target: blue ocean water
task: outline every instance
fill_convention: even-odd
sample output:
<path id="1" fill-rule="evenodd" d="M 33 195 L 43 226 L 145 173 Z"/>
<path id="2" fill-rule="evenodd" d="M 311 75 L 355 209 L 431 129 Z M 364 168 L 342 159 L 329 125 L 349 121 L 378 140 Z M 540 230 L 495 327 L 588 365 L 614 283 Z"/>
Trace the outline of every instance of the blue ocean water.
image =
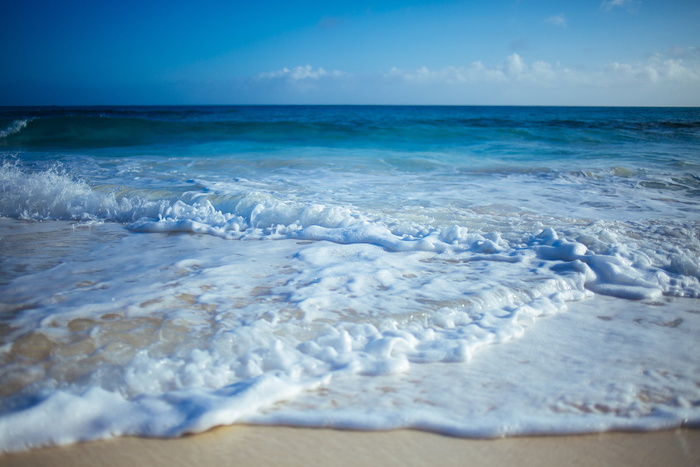
<path id="1" fill-rule="evenodd" d="M 238 422 L 383 429 L 413 427 L 466 437 L 662 428 L 699 422 L 700 393 L 697 332 L 700 328 L 700 108 L 253 106 L 151 107 L 0 108 L 0 448 L 12 450 L 120 435 L 173 436 Z M 532 349 L 558 348 L 556 356 Z M 62 426 L 48 423 L 71 415 Z"/>

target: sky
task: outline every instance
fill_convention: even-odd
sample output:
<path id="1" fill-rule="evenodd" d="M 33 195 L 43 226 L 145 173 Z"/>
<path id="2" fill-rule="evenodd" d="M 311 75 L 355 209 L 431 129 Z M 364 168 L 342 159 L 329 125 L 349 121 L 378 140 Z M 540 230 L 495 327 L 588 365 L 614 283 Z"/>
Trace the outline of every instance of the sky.
<path id="1" fill-rule="evenodd" d="M 474 0 L 470 1 L 262 0 L 186 0 L 1 0 L 0 5 L 0 105 L 180 105 L 213 104 L 362 104 L 700 106 L 700 0 Z"/>

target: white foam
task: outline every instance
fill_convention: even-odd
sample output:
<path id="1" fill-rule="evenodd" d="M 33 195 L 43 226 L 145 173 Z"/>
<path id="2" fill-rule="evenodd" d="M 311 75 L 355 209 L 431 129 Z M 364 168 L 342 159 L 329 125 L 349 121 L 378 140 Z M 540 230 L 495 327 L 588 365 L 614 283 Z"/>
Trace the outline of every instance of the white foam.
<path id="1" fill-rule="evenodd" d="M 669 364 L 680 381 L 651 381 L 665 370 L 644 367 L 654 378 L 628 372 L 632 386 L 617 385 L 610 395 L 602 375 L 589 391 L 585 380 L 572 378 L 585 389 L 581 394 L 555 384 L 566 375 L 589 374 L 605 356 L 587 332 L 598 332 L 596 318 L 564 321 L 561 327 L 583 325 L 576 353 L 563 347 L 539 352 L 564 359 L 540 383 L 513 361 L 523 357 L 507 352 L 508 365 L 486 356 L 540 327 L 544 317 L 558 317 L 571 303 L 602 295 L 642 301 L 642 333 L 647 342 L 662 341 L 666 352 L 674 336 L 693 348 L 694 314 L 680 315 L 664 304 L 669 297 L 700 297 L 700 246 L 695 205 L 686 197 L 683 203 L 645 199 L 619 216 L 609 210 L 623 205 L 631 187 L 603 180 L 588 194 L 575 175 L 544 185 L 537 175 L 478 176 L 444 173 L 393 176 L 391 171 L 344 172 L 234 167 L 219 178 L 216 163 L 123 158 L 98 163 L 78 158 L 71 162 L 93 176 L 88 182 L 55 167 L 24 167 L 6 162 L 0 169 L 0 216 L 23 220 L 60 220 L 52 223 L 28 223 L 0 218 L 2 315 L 10 317 L 2 336 L 0 378 L 6 395 L 0 407 L 0 448 L 8 450 L 123 434 L 170 436 L 237 421 L 373 428 L 411 427 L 474 436 L 677 426 L 682 419 L 697 420 L 698 387 L 691 384 L 693 365 Z M 482 360 L 514 376 L 490 396 L 490 380 L 477 378 L 471 367 Z M 609 338 L 638 341 L 638 327 L 613 327 Z M 585 204 L 607 190 L 617 193 L 603 209 Z M 360 409 L 347 405 L 351 395 L 367 390 Z M 660 392 L 670 395 L 659 404 L 637 395 Z M 472 391 L 475 398 L 450 405 L 450 396 Z M 620 310 L 605 298 L 606 319 Z M 66 417 L 60 429 L 44 421 Z M 577 336 L 577 329 L 566 329 L 564 342 Z M 347 407 L 333 412 L 332 401 L 345 402 Z M 543 356 L 537 371 L 546 372 L 548 357 Z M 519 376 L 529 381 L 525 391 L 517 386 Z M 516 405 L 497 405 L 514 394 Z M 627 220 L 639 208 L 644 215 L 633 222 Z M 252 177 L 230 178 L 239 169 Z M 586 215 L 604 212 L 595 222 Z M 672 359 L 688 357 L 678 349 Z"/>
<path id="2" fill-rule="evenodd" d="M 479 353 L 468 365 L 439 364 L 415 365 L 405 374 L 363 379 L 349 389 L 349 379 L 337 378 L 324 387 L 322 398 L 315 392 L 303 394 L 291 402 L 247 417 L 247 422 L 361 429 L 383 429 L 416 428 L 459 436 L 478 437 L 498 437 L 531 434 L 574 433 L 614 430 L 648 430 L 674 428 L 680 424 L 695 425 L 700 421 L 694 402 L 700 394 L 691 367 L 697 369 L 695 354 L 700 350 L 692 337 L 700 325 L 696 300 L 682 299 L 652 305 L 604 297 L 569 304 L 569 311 L 540 321 L 521 338 Z"/>
<path id="3" fill-rule="evenodd" d="M 30 220 L 99 220 L 124 221 L 147 215 L 155 215 L 162 208 L 163 200 L 150 201 L 134 197 L 118 197 L 112 192 L 92 189 L 86 182 L 71 177 L 57 166 L 44 170 L 29 172 L 12 163 L 4 162 L 0 167 L 0 216 Z"/>
<path id="4" fill-rule="evenodd" d="M 0 422 L 1 451 L 18 451 L 38 446 L 70 444 L 75 442 L 109 438 L 114 436 L 133 435 L 152 437 L 170 437 L 204 431 L 214 426 L 232 424 L 282 398 L 292 398 L 304 389 L 309 390 L 319 385 L 320 381 L 309 382 L 304 385 L 271 375 L 265 375 L 246 382 L 230 385 L 214 391 L 199 389 L 178 390 L 157 396 L 145 394 L 130 400 L 116 393 L 96 387 L 77 394 L 59 390 L 51 393 L 28 409 L 5 414 Z M 56 429 L 56 420 L 60 420 L 60 429 Z"/>
<path id="5" fill-rule="evenodd" d="M 650 279 L 666 273 L 647 264 L 643 269 L 621 256 L 594 254 L 550 228 L 515 246 L 496 235 L 472 237 L 451 229 L 441 252 L 419 248 L 416 240 L 392 239 L 413 247 L 398 249 L 371 242 L 392 235 L 384 229 L 354 237 L 356 230 L 345 231 L 346 244 L 320 240 L 299 242 L 299 230 L 291 238 L 274 241 L 232 241 L 213 236 L 132 235 L 112 223 L 74 230 L 64 224 L 20 224 L 4 222 L 4 250 L 17 253 L 12 269 L 36 260 L 23 256 L 18 246 L 30 249 L 55 228 L 63 243 L 60 264 L 11 277 L 3 289 L 3 311 L 14 313 L 13 327 L 1 349 L 6 360 L 0 379 L 18 391 L 6 401 L 0 421 L 4 450 L 127 434 L 168 437 L 237 421 L 315 425 L 323 418 L 336 427 L 385 429 L 405 426 L 473 436 L 671 426 L 680 416 L 695 417 L 685 405 L 652 419 L 632 409 L 633 418 L 615 417 L 606 421 L 604 414 L 581 418 L 579 413 L 562 418 L 558 414 L 576 407 L 579 399 L 560 400 L 540 415 L 514 419 L 505 408 L 496 417 L 470 420 L 461 405 L 462 418 L 455 420 L 446 395 L 439 396 L 438 388 L 454 392 L 449 379 L 482 358 L 486 350 L 524 336 L 546 316 L 558 315 L 569 302 L 591 297 L 591 284 L 625 291 L 656 290 Z M 389 383 L 425 374 L 433 373 L 442 383 L 427 386 L 431 402 L 446 407 L 443 412 L 413 406 L 413 393 L 402 388 L 392 412 L 378 400 L 362 407 L 333 412 L 330 420 L 322 397 L 313 411 L 269 410 L 276 402 L 291 398 L 307 401 L 319 387 L 356 392 L 367 386 L 374 395 Z M 67 420 L 59 432 L 46 420 L 58 418 Z M 484 253 L 479 246 L 489 240 L 498 252 Z M 41 394 L 40 403 L 25 400 L 21 388 L 28 394 Z M 574 368 L 597 361 L 597 354 L 584 357 Z M 625 339 L 635 338 L 636 329 L 618 330 Z M 538 397 L 530 392 L 519 404 L 534 404 Z M 614 404 L 626 404 L 624 397 L 616 402 L 605 398 L 614 414 Z M 675 329 L 676 318 L 669 316 L 667 329 Z M 582 403 L 604 396 L 596 393 Z M 689 279 L 687 291 L 698 285 Z M 46 233 L 34 237 L 35 227 Z M 692 390 L 682 397 L 693 398 Z"/>

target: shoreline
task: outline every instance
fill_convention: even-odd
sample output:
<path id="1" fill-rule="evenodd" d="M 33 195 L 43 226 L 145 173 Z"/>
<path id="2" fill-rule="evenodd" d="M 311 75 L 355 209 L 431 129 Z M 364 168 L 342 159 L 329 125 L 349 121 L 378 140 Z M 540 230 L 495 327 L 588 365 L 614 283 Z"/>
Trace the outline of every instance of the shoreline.
<path id="1" fill-rule="evenodd" d="M 437 462 L 441 465 L 463 465 L 467 459 L 472 466 L 518 465 L 524 466 L 555 465 L 584 466 L 614 465 L 619 466 L 655 466 L 659 465 L 700 466 L 700 429 L 686 428 L 648 432 L 612 432 L 578 435 L 540 436 L 487 439 L 456 438 L 428 432 L 412 430 L 379 431 L 375 432 L 277 426 L 234 425 L 216 428 L 200 434 L 171 439 L 124 437 L 57 447 L 39 448 L 23 452 L 0 455 L 0 466 L 101 466 L 146 465 L 150 466 L 221 465 L 252 466 L 266 465 L 289 466 L 325 466 L 376 465 L 391 466 L 424 465 Z"/>

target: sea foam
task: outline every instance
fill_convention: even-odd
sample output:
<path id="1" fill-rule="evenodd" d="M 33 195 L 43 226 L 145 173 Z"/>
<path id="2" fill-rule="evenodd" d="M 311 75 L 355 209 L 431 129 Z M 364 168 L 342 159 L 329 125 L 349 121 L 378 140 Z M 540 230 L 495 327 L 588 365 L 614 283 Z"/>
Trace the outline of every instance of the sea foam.
<path id="1" fill-rule="evenodd" d="M 120 435 L 173 436 L 230 423 L 275 423 L 369 429 L 418 428 L 461 436 L 492 436 L 674 427 L 698 422 L 697 347 L 700 255 L 696 120 L 677 110 L 573 109 L 349 108 L 281 108 L 137 108 L 5 111 L 5 122 L 30 122 L 1 139 L 7 153 L 0 170 L 0 449 L 7 451 Z M 669 126 L 659 122 L 689 119 L 692 124 Z"/>

